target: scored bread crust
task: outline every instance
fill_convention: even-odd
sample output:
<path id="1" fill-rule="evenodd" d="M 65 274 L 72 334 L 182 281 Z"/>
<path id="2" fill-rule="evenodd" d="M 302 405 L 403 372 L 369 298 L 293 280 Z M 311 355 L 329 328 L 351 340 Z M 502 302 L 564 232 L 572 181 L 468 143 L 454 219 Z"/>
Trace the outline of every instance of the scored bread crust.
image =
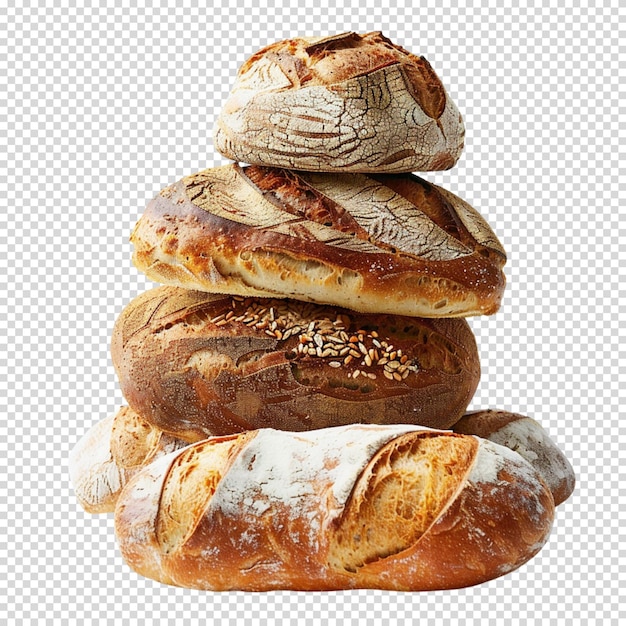
<path id="1" fill-rule="evenodd" d="M 126 402 L 148 422 L 187 441 L 263 427 L 300 431 L 352 423 L 408 423 L 445 429 L 457 421 L 466 409 L 480 380 L 480 363 L 474 335 L 465 319 L 425 319 L 391 315 L 358 314 L 346 309 L 283 299 L 243 298 L 162 286 L 142 293 L 123 310 L 114 326 L 111 347 L 112 359 Z"/>
<path id="2" fill-rule="evenodd" d="M 499 445 L 475 437 L 403 426 L 353 426 L 292 434 L 268 429 L 202 441 L 156 461 L 135 476 L 120 495 L 115 516 L 116 531 L 123 559 L 138 573 L 164 583 L 199 589 L 264 591 L 277 589 L 312 590 L 367 588 L 414 591 L 458 588 L 477 584 L 514 570 L 537 553 L 547 539 L 555 512 L 552 496 L 540 477 L 521 456 Z"/>
<path id="3" fill-rule="evenodd" d="M 285 297 L 346 307 L 357 311 L 427 317 L 459 317 L 496 313 L 505 288 L 505 252 L 491 228 L 475 209 L 455 195 L 412 175 L 374 175 L 348 174 L 341 176 L 233 164 L 197 172 L 166 188 L 149 203 L 130 236 L 134 246 L 133 263 L 155 282 L 211 292 L 267 297 Z"/>
<path id="4" fill-rule="evenodd" d="M 127 406 L 122 406 L 117 413 L 98 422 L 85 433 L 73 448 L 69 458 L 70 477 L 77 500 L 87 513 L 110 513 L 114 511 L 116 502 L 120 492 L 131 477 L 140 469 L 155 459 L 187 445 L 188 442 L 176 438 L 153 427 Z"/>
<path id="5" fill-rule="evenodd" d="M 465 434 L 473 434 L 509 448 L 517 452 L 539 471 L 552 493 L 556 505 L 560 505 L 572 495 L 576 482 L 574 470 L 566 457 L 539 422 L 529 417 L 506 411 L 489 409 L 468 412 L 456 423 L 451 427 L 454 432 Z"/>
<path id="6" fill-rule="evenodd" d="M 424 57 L 412 54 L 377 32 L 361 35 L 351 31 L 328 37 L 290 39 L 274 43 L 256 53 L 242 65 L 233 88 L 218 117 L 214 134 L 214 146 L 223 155 L 235 161 L 261 165 L 276 165 L 290 169 L 332 172 L 403 172 L 450 169 L 457 161 L 463 151 L 465 130 L 461 115 L 434 70 Z"/>

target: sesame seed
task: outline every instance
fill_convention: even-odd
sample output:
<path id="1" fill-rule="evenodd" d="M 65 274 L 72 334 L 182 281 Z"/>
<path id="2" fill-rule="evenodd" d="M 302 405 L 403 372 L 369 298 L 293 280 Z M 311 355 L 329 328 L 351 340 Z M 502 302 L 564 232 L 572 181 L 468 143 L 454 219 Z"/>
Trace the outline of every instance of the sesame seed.
<path id="1" fill-rule="evenodd" d="M 319 334 L 315 334 L 313 338 L 314 341 L 317 346 L 321 348 L 324 344 L 324 341 L 321 335 Z"/>
<path id="2" fill-rule="evenodd" d="M 387 379 L 392 380 L 393 380 L 393 375 L 389 372 L 387 370 L 383 370 L 383 374 Z"/>
<path id="3" fill-rule="evenodd" d="M 357 378 L 361 373 L 358 369 L 353 372 L 353 378 Z"/>
<path id="4" fill-rule="evenodd" d="M 411 370 L 407 369 L 402 373 L 402 379 L 406 379 L 410 373 L 410 371 Z"/>
<path id="5" fill-rule="evenodd" d="M 376 339 L 373 339 L 372 343 L 378 348 L 382 348 L 382 346 L 380 342 Z"/>
<path id="6" fill-rule="evenodd" d="M 336 336 L 337 335 L 329 335 L 325 338 L 329 341 L 335 343 L 344 343 L 341 338 Z"/>
<path id="7" fill-rule="evenodd" d="M 355 358 L 359 358 L 361 355 L 361 353 L 356 350 L 352 349 L 349 352 L 350 356 L 351 355 Z"/>
<path id="8" fill-rule="evenodd" d="M 342 366 L 341 362 L 335 361 L 330 361 L 328 364 L 329 366 L 333 368 L 338 368 Z"/>
<path id="9" fill-rule="evenodd" d="M 393 373 L 393 378 L 398 381 L 401 381 L 402 379 L 401 375 L 396 372 Z"/>
<path id="10" fill-rule="evenodd" d="M 343 362 L 346 366 L 347 365 L 353 360 L 353 357 L 350 355 L 346 356 Z"/>
<path id="11" fill-rule="evenodd" d="M 377 377 L 375 373 L 371 372 L 366 374 L 369 379 L 375 380 Z"/>
<path id="12" fill-rule="evenodd" d="M 372 360 L 368 353 L 364 358 L 364 362 L 366 366 L 371 367 L 372 365 Z"/>
<path id="13" fill-rule="evenodd" d="M 362 342 L 362 341 L 358 343 L 358 347 L 361 353 L 363 354 L 367 354 L 368 352 L 367 348 L 365 346 Z"/>

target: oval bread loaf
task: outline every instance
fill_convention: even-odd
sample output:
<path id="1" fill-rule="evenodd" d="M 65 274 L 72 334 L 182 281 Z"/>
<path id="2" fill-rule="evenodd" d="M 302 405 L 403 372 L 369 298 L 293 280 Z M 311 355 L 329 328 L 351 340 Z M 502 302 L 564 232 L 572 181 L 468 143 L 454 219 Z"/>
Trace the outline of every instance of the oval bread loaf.
<path id="1" fill-rule="evenodd" d="M 470 205 L 449 192 L 412 175 L 382 176 L 316 174 L 234 164 L 200 171 L 166 188 L 149 204 L 130 236 L 134 246 L 133 260 L 137 268 L 157 282 L 210 292 L 267 297 L 284 297 L 340 306 L 363 312 L 396 314 L 425 317 L 456 317 L 494 313 L 499 307 L 506 282 L 502 270 L 506 260 L 504 250 L 487 223 Z"/>
<path id="2" fill-rule="evenodd" d="M 328 37 L 291 39 L 271 44 L 248 59 L 240 69 L 237 79 L 217 121 L 214 137 L 215 148 L 229 159 L 253 164 L 282 166 L 288 169 L 333 172 L 402 172 L 449 169 L 456 163 L 462 152 L 465 132 L 461 115 L 436 74 L 426 59 L 410 53 L 377 32 L 362 35 L 348 32 Z"/>
<path id="3" fill-rule="evenodd" d="M 126 307 L 114 325 L 111 353 L 122 391 L 129 405 L 152 425 L 192 442 L 214 434 L 219 435 L 266 427 L 300 431 L 352 423 L 408 423 L 447 429 L 461 417 L 476 390 L 481 372 L 474 334 L 464 319 L 426 319 L 389 315 L 357 314 L 349 310 L 284 299 L 243 298 L 160 286 L 141 294 Z"/>
<path id="4" fill-rule="evenodd" d="M 486 440 L 447 432 L 422 430 L 414 427 L 356 425 L 292 434 L 268 429 L 202 441 L 159 459 L 134 476 L 120 495 L 115 514 L 115 528 L 123 558 L 135 572 L 164 583 L 197 589 L 262 591 L 278 589 L 307 590 L 374 588 L 397 590 L 428 590 L 458 588 L 477 584 L 512 571 L 536 554 L 547 540 L 554 514 L 553 497 L 537 473 L 520 455 Z"/>
<path id="5" fill-rule="evenodd" d="M 564 454 L 548 435 L 544 428 L 534 419 L 519 414 L 498 410 L 470 411 L 451 427 L 454 432 L 466 434 L 473 434 L 507 447 L 517 452 L 539 471 L 552 493 L 556 505 L 561 504 L 571 496 L 575 487 L 575 477 L 574 470 Z"/>
<path id="6" fill-rule="evenodd" d="M 73 448 L 69 458 L 69 467 L 70 477 L 78 502 L 87 513 L 109 513 L 114 511 L 116 501 L 122 489 L 134 473 L 157 458 L 185 446 L 188 442 L 175 438 L 153 427 L 128 407 L 124 406 L 113 416 L 108 417 L 92 426 Z"/>

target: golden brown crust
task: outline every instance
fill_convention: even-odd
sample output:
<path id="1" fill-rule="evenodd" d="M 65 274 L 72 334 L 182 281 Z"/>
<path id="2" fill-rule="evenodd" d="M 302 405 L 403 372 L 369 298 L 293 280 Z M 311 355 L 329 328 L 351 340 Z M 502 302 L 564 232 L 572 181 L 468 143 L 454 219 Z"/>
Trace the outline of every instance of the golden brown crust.
<path id="1" fill-rule="evenodd" d="M 162 191 L 149 205 L 133 231 L 134 264 L 155 281 L 211 292 L 270 297 L 286 297 L 340 306 L 364 312 L 389 313 L 426 317 L 458 317 L 494 313 L 499 307 L 506 282 L 502 270 L 506 258 L 503 248 L 486 222 L 469 205 L 452 194 L 413 175 L 377 176 L 298 173 L 277 169 L 231 165 L 202 171 L 187 177 Z"/>
<path id="2" fill-rule="evenodd" d="M 449 589 L 477 584 L 514 570 L 536 554 L 547 540 L 554 514 L 553 498 L 538 474 L 518 454 L 488 441 L 453 433 L 396 426 L 381 427 L 361 425 L 302 433 L 265 430 L 245 433 L 237 437 L 193 444 L 183 453 L 152 464 L 133 479 L 122 495 L 116 511 L 116 532 L 124 559 L 136 572 L 168 584 L 200 589 L 265 591 L 274 589 L 317 590 L 376 588 L 407 591 Z M 359 559 L 362 536 L 385 520 L 385 553 Z M 180 490 L 193 492 L 193 484 L 182 485 L 180 481 L 200 481 L 204 465 L 217 477 L 207 489 L 198 484 L 193 506 L 184 511 L 173 505 Z M 402 510 L 413 508 L 418 521 L 402 518 Z M 382 490 L 378 472 L 385 468 Z M 398 511 L 393 502 L 403 503 Z"/>
<path id="3" fill-rule="evenodd" d="M 496 410 L 480 410 L 466 413 L 459 421 L 452 426 L 453 432 L 476 435 L 512 449 L 528 461 L 542 476 L 552 493 L 556 505 L 560 505 L 572 495 L 576 482 L 574 470 L 564 454 L 540 424 L 535 420 L 526 416 L 506 411 Z"/>
<path id="4" fill-rule="evenodd" d="M 274 165 L 298 170 L 356 172 L 403 172 L 448 169 L 456 163 L 463 149 L 465 132 L 461 116 L 434 70 L 425 58 L 410 53 L 377 32 L 362 35 L 351 32 L 320 38 L 297 38 L 274 43 L 257 52 L 241 66 L 237 80 L 218 120 L 215 133 L 215 144 L 218 151 L 232 160 L 261 165 Z"/>
<path id="5" fill-rule="evenodd" d="M 212 434 L 225 434 L 263 427 L 300 431 L 351 423 L 415 423 L 430 427 L 447 428 L 459 419 L 475 392 L 481 374 L 475 337 L 465 319 L 424 319 L 390 315 L 357 314 L 346 309 L 281 299 L 245 298 L 211 294 L 172 287 L 158 287 L 139 296 L 128 305 L 115 324 L 112 342 L 112 359 L 126 400 L 149 423 L 192 442 Z"/>
<path id="6" fill-rule="evenodd" d="M 185 446 L 187 442 L 176 438 L 153 427 L 127 406 L 122 406 L 115 415 L 102 420 L 90 428 L 72 450 L 70 457 L 70 475 L 77 499 L 87 513 L 113 513 L 119 494 L 130 478 L 142 468 L 159 457 Z"/>

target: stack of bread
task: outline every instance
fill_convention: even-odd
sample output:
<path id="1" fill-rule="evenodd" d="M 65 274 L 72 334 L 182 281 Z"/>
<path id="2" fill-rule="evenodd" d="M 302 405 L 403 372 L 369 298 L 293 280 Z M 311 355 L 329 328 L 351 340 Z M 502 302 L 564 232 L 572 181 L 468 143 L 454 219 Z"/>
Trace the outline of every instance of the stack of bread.
<path id="1" fill-rule="evenodd" d="M 71 452 L 71 476 L 79 502 L 89 512 L 115 512 L 115 528 L 123 558 L 134 571 L 164 583 L 208 590 L 324 590 L 358 588 L 417 590 L 455 588 L 477 584 L 514 570 L 536 554 L 548 539 L 556 506 L 571 494 L 575 479 L 570 465 L 536 420 L 503 411 L 466 412 L 479 383 L 480 367 L 475 337 L 464 317 L 496 313 L 504 290 L 505 252 L 485 219 L 462 199 L 410 172 L 448 169 L 457 162 L 464 144 L 463 119 L 430 65 L 377 33 L 347 33 L 323 38 L 299 38 L 272 44 L 245 62 L 216 125 L 215 146 L 232 164 L 197 172 L 166 188 L 148 205 L 132 234 L 134 265 L 161 285 L 136 297 L 121 314 L 113 330 L 112 359 L 127 406 L 92 428 Z"/>

